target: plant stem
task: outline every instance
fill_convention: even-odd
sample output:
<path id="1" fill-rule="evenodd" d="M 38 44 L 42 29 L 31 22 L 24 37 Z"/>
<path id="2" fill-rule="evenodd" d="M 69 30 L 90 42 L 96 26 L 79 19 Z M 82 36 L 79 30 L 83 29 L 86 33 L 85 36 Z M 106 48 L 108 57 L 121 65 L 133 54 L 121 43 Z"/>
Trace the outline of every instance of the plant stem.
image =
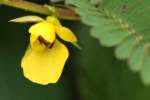
<path id="1" fill-rule="evenodd" d="M 46 15 L 50 15 L 52 14 L 48 9 L 48 8 L 42 5 L 41 5 L 27 1 L 17 0 L 0 0 L 0 4 L 9 6 L 21 9 L 28 11 L 29 11 L 37 13 Z M 70 20 L 79 20 L 79 17 L 73 10 L 69 9 L 60 8 L 56 8 L 56 13 L 59 18 Z"/>

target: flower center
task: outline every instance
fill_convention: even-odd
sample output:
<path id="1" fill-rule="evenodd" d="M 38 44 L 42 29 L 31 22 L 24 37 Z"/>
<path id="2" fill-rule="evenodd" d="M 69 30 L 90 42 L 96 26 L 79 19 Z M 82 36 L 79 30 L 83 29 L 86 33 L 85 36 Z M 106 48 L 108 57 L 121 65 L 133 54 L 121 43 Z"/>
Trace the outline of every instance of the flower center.
<path id="1" fill-rule="evenodd" d="M 43 44 L 48 48 L 52 48 L 52 47 L 54 43 L 54 42 L 51 43 L 46 40 L 41 36 L 39 36 L 38 39 L 41 44 Z"/>

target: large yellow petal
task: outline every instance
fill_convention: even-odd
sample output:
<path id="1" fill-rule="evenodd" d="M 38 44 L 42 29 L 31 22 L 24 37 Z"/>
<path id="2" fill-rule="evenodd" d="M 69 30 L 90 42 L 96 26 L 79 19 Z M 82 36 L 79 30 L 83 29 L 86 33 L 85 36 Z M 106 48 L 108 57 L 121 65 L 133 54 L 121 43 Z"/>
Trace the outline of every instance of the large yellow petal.
<path id="1" fill-rule="evenodd" d="M 76 37 L 70 29 L 62 26 L 63 27 L 58 27 L 56 28 L 56 32 L 60 38 L 68 42 L 77 42 L 77 38 Z"/>
<path id="2" fill-rule="evenodd" d="M 31 26 L 29 29 L 29 33 L 37 36 L 41 36 L 46 40 L 51 43 L 55 40 L 55 29 L 54 25 L 45 21 L 41 22 L 40 22 Z"/>
<path id="3" fill-rule="evenodd" d="M 24 75 L 27 78 L 33 82 L 44 85 L 51 83 L 56 83 L 58 80 L 61 74 L 65 63 L 69 55 L 68 50 L 63 44 L 56 40 L 52 48 L 41 52 L 37 51 L 34 50 L 29 47 L 26 52 L 22 60 L 21 65 L 23 69 Z"/>

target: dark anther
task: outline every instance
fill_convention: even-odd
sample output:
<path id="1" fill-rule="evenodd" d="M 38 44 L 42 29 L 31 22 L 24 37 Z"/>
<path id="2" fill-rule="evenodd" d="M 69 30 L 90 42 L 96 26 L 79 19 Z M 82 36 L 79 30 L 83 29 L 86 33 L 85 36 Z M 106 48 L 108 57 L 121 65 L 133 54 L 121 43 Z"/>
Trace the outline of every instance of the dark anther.
<path id="1" fill-rule="evenodd" d="M 47 41 L 41 36 L 38 37 L 39 42 L 44 44 L 47 48 L 52 48 L 52 47 L 54 43 L 55 42 L 51 43 Z"/>

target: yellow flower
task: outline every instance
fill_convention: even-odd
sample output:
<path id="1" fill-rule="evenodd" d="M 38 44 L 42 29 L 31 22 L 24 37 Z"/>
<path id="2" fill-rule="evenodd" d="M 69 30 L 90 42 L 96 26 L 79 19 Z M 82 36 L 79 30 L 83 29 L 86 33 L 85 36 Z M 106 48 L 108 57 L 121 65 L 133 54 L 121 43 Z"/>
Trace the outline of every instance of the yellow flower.
<path id="1" fill-rule="evenodd" d="M 61 74 L 65 63 L 69 55 L 69 53 L 67 47 L 57 39 L 57 35 L 60 39 L 61 39 L 65 41 L 73 43 L 77 42 L 77 38 L 76 37 L 71 30 L 61 25 L 61 24 L 57 18 L 52 16 L 50 16 L 46 18 L 46 20 L 41 21 L 33 25 L 29 28 L 30 38 L 30 44 L 22 60 L 21 65 L 23 69 L 24 75 L 27 78 L 33 82 L 44 85 L 51 83 L 56 83 L 58 80 Z"/>

